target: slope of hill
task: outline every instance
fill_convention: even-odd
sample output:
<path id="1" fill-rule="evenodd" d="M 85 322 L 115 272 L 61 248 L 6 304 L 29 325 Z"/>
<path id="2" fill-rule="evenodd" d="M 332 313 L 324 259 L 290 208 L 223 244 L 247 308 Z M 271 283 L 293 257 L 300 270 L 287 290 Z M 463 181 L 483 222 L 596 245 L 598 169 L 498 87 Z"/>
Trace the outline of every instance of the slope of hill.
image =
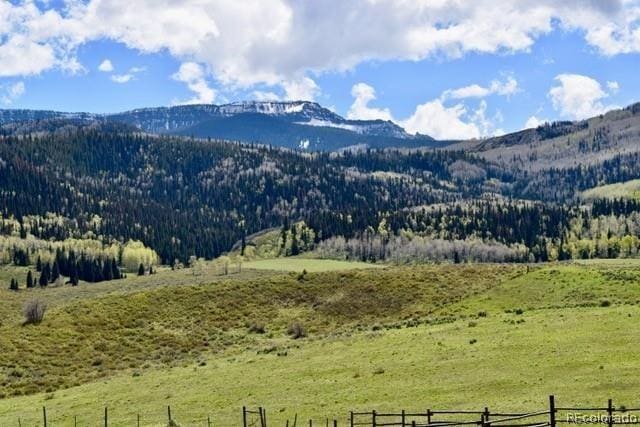
<path id="1" fill-rule="evenodd" d="M 530 170 L 575 168 L 595 165 L 622 156 L 634 154 L 640 152 L 640 102 L 619 110 L 614 110 L 602 115 L 578 122 L 558 122 L 506 135 L 479 141 L 467 141 L 453 144 L 447 149 L 461 149 L 476 153 L 486 159 L 497 162 L 505 167 Z"/>
<path id="2" fill-rule="evenodd" d="M 191 257 L 218 257 L 254 233 L 275 227 L 281 231 L 276 256 L 287 256 L 318 249 L 324 257 L 370 261 L 396 260 L 479 261 L 543 261 L 554 259 L 630 256 L 640 245 L 631 232 L 639 223 L 637 202 L 595 204 L 593 209 L 575 205 L 581 191 L 598 186 L 640 178 L 640 153 L 625 155 L 586 167 L 531 170 L 507 167 L 466 152 L 447 150 L 376 150 L 335 153 L 303 153 L 254 145 L 142 134 L 115 122 L 82 122 L 45 120 L 46 130 L 26 134 L 7 131 L 0 138 L 0 203 L 3 234 L 32 235 L 41 239 L 92 238 L 104 241 L 136 239 L 157 252 L 164 264 L 188 263 Z M 600 216 L 614 215 L 618 224 L 603 235 L 591 232 L 606 227 Z M 632 239 L 621 247 L 617 240 L 627 238 Z M 8 257 L 24 257 L 9 250 Z M 298 220 L 307 226 L 297 227 Z"/>
<path id="3" fill-rule="evenodd" d="M 59 302 L 38 326 L 20 327 L 13 313 L 1 325 L 3 382 L 0 391 L 8 396 L 21 392 L 28 394 L 0 400 L 0 424 L 41 425 L 42 406 L 46 406 L 50 424 L 66 424 L 76 416 L 80 425 L 96 425 L 107 407 L 112 425 L 134 425 L 140 413 L 142 425 L 165 425 L 168 404 L 178 425 L 205 425 L 208 414 L 215 425 L 238 425 L 241 405 L 267 407 L 271 424 L 283 425 L 297 413 L 299 420 L 334 418 L 346 425 L 349 410 L 424 412 L 425 408 L 481 410 L 532 411 L 545 407 L 548 394 L 555 394 L 562 404 L 600 407 L 611 396 L 617 404 L 630 407 L 636 398 L 633 372 L 635 368 L 640 270 L 627 262 L 627 267 L 563 265 L 548 265 L 526 271 L 525 267 L 488 265 L 407 267 L 380 271 L 317 273 L 300 280 L 292 274 L 198 286 L 171 286 L 134 292 L 126 297 L 93 295 Z M 11 314 L 20 308 L 16 295 L 0 289 L 0 310 L 8 306 Z M 295 339 L 287 333 L 289 323 L 298 321 L 306 328 L 307 338 Z M 581 387 L 565 378 L 568 370 Z"/>

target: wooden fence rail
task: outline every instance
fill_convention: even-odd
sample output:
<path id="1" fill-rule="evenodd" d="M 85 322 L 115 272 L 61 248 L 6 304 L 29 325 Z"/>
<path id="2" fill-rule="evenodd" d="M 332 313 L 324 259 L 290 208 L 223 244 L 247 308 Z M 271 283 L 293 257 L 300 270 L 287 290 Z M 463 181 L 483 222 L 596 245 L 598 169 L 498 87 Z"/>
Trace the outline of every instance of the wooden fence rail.
<path id="1" fill-rule="evenodd" d="M 557 407 L 553 394 L 549 399 L 548 407 L 542 410 L 531 412 L 493 412 L 487 407 L 482 410 L 440 410 L 428 409 L 421 411 L 379 412 L 375 410 L 363 412 L 353 411 L 349 413 L 347 427 L 455 427 L 459 426 L 496 427 L 556 427 L 560 424 L 596 424 L 612 427 L 616 425 L 640 425 L 640 407 L 631 409 L 621 406 L 617 409 L 613 404 L 613 399 L 608 399 L 607 406 L 599 407 Z M 287 422 L 285 427 L 296 426 Z M 334 420 L 332 426 L 337 427 L 338 423 Z M 245 422 L 242 427 L 252 427 Z M 313 427 L 313 421 L 309 420 L 309 426 Z M 330 426 L 328 419 L 324 425 Z M 267 427 L 266 423 L 259 427 Z M 324 423 L 317 423 L 318 427 Z M 560 415 L 564 415 L 564 419 Z"/>
<path id="2" fill-rule="evenodd" d="M 548 407 L 535 412 L 511 412 L 501 411 L 491 412 L 487 406 L 482 410 L 442 410 L 427 409 L 423 411 L 412 411 L 402 410 L 398 412 L 388 411 L 379 412 L 375 410 L 364 412 L 350 412 L 343 427 L 502 427 L 558 427 L 558 424 L 597 424 L 601 426 L 612 427 L 616 425 L 640 425 L 640 407 L 614 406 L 612 398 L 608 400 L 606 406 L 576 407 L 556 406 L 555 397 L 550 395 Z M 125 423 L 122 419 L 112 420 L 112 411 L 105 407 L 102 417 L 98 412 L 89 424 L 108 427 L 112 424 L 123 425 L 129 423 L 133 426 L 147 425 L 152 420 L 138 414 L 136 418 Z M 263 407 L 252 409 L 242 407 L 242 427 L 268 427 L 267 410 Z M 41 421 L 34 420 L 33 416 L 38 416 L 37 411 L 27 420 L 16 415 L 10 423 L 3 417 L 0 423 L 3 427 L 13 425 L 17 427 L 39 425 L 46 427 L 52 424 L 47 409 L 43 405 L 41 413 Z M 301 420 L 296 413 L 292 420 L 287 419 L 283 427 L 308 427 L 338 427 L 339 423 L 337 419 L 323 418 L 319 420 Z M 163 425 L 184 425 L 176 418 L 171 406 L 167 406 Z M 72 426 L 87 425 L 87 418 L 81 419 L 76 415 L 72 415 L 70 420 Z M 197 421 L 198 426 L 213 427 L 212 418 L 207 415 L 206 419 Z M 58 424 L 61 420 L 54 416 L 54 423 Z M 159 425 L 154 419 L 154 425 Z"/>

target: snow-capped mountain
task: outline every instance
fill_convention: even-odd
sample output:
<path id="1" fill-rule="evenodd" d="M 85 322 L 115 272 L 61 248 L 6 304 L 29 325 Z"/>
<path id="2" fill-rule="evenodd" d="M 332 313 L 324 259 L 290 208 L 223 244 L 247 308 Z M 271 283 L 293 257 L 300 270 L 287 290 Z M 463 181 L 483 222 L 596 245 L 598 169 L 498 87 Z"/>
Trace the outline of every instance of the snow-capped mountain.
<path id="1" fill-rule="evenodd" d="M 348 120 L 315 102 L 301 101 L 284 102 L 278 101 L 245 101 L 219 105 L 208 104 L 136 109 L 120 113 L 104 115 L 85 113 L 68 113 L 49 111 L 19 110 L 0 110 L 0 125 L 10 122 L 57 119 L 102 120 L 122 122 L 149 133 L 176 134 L 255 142 L 307 150 L 333 150 L 355 145 L 374 147 L 411 147 L 433 145 L 436 141 L 426 136 L 409 134 L 401 127 L 391 121 L 375 120 Z"/>

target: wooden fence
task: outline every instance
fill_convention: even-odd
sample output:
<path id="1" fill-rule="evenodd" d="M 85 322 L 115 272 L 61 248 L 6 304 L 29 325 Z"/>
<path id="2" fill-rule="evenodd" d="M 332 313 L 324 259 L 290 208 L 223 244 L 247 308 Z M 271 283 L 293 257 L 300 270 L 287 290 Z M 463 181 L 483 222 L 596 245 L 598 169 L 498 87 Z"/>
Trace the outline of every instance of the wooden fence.
<path id="1" fill-rule="evenodd" d="M 52 423 L 51 415 L 46 407 L 43 406 L 39 414 L 21 414 L 10 420 L 5 417 L 0 417 L 0 427 L 10 426 L 23 427 L 31 427 L 35 426 L 50 427 L 62 425 L 66 426 L 77 427 L 96 426 L 103 427 L 121 426 L 125 425 L 133 427 L 156 426 L 186 426 L 173 418 L 171 406 L 167 406 L 163 415 L 161 411 L 150 413 L 140 412 L 132 416 L 126 416 L 116 413 L 115 417 L 111 408 L 105 407 L 100 413 L 65 416 L 62 422 L 58 416 Z M 206 415 L 196 422 L 188 424 L 189 426 L 208 427 L 214 427 L 212 416 Z"/>
<path id="2" fill-rule="evenodd" d="M 549 396 L 549 406 L 536 412 L 493 412 L 487 407 L 480 411 L 466 410 L 438 410 L 428 409 L 421 411 L 379 412 L 375 410 L 364 412 L 350 412 L 346 425 L 350 427 L 452 427 L 456 426 L 467 427 L 475 426 L 480 427 L 556 427 L 560 424 L 596 424 L 611 427 L 615 424 L 620 425 L 629 425 L 640 424 L 640 408 L 615 407 L 611 398 L 605 407 L 556 407 L 555 396 Z M 254 412 L 243 407 L 243 427 L 268 427 L 267 423 L 266 412 L 263 407 Z M 286 420 L 285 427 L 323 427 L 338 427 L 338 421 L 326 419 L 320 422 L 312 420 L 298 423 L 297 414 L 293 421 Z M 258 414 L 258 418 L 250 418 L 254 414 Z"/>
<path id="3" fill-rule="evenodd" d="M 375 410 L 364 412 L 351 412 L 341 422 L 341 427 L 453 427 L 559 427 L 559 424 L 595 424 L 608 426 L 640 424 L 640 408 L 615 407 L 611 398 L 606 406 L 598 407 L 557 407 L 554 396 L 549 396 L 548 408 L 532 412 L 509 412 L 491 411 L 487 406 L 482 410 L 447 410 L 427 409 L 423 411 L 414 411 L 384 412 Z M 109 408 L 104 408 L 104 413 L 80 419 L 76 415 L 64 420 L 64 425 L 76 427 L 95 426 L 105 427 L 116 426 L 185 426 L 214 427 L 213 417 L 192 419 L 187 425 L 172 416 L 172 407 L 167 405 L 165 414 L 139 414 L 135 417 L 113 419 Z M 48 419 L 47 408 L 43 407 L 38 419 L 16 417 L 9 421 L 4 418 L 0 421 L 0 427 L 10 426 L 25 427 L 41 426 L 52 427 L 52 422 Z M 262 406 L 254 410 L 243 406 L 241 422 L 243 427 L 268 427 L 267 411 Z M 277 423 L 278 427 L 338 427 L 339 423 L 337 419 L 323 418 L 319 420 L 302 420 L 295 414 L 292 419 Z M 62 422 L 57 418 L 56 427 Z"/>

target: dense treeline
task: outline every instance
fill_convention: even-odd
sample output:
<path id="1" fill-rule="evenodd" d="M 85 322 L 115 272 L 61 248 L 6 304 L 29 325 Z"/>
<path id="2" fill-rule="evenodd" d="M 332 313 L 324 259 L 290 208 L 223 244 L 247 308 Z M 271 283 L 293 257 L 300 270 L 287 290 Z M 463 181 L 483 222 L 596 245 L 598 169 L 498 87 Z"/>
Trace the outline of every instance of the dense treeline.
<path id="1" fill-rule="evenodd" d="M 343 222 L 343 233 L 328 237 L 317 245 L 317 251 L 321 256 L 329 258 L 405 262 L 426 260 L 460 262 L 472 261 L 515 262 L 538 262 L 573 259 L 635 257 L 640 251 L 640 211 L 638 202 L 625 200 L 599 201 L 591 208 L 550 205 L 538 202 L 493 201 L 457 202 L 450 205 L 391 213 L 377 217 L 378 225 L 370 225 L 363 231 L 358 227 L 349 227 L 349 221 Z"/>
<path id="2" fill-rule="evenodd" d="M 382 259 L 397 256 L 408 232 L 423 239 L 463 243 L 435 245 L 425 252 L 410 238 L 415 253 L 434 253 L 467 254 L 470 259 L 484 259 L 475 243 L 471 251 L 464 242 L 482 242 L 497 260 L 540 260 L 598 256 L 604 252 L 576 243 L 584 239 L 603 242 L 603 236 L 588 236 L 575 230 L 577 221 L 589 225 L 603 216 L 614 216 L 625 223 L 638 209 L 637 202 L 595 202 L 592 208 L 575 204 L 578 191 L 601 184 L 640 177 L 640 155 L 627 154 L 590 166 L 533 172 L 499 167 L 488 161 L 460 151 L 408 150 L 369 150 L 339 153 L 302 153 L 263 146 L 145 135 L 112 125 L 73 126 L 68 123 L 52 132 L 0 135 L 0 234 L 54 241 L 69 239 L 92 239 L 106 243 L 136 239 L 155 250 L 163 263 L 186 262 L 192 257 L 214 258 L 225 252 L 252 233 L 278 226 L 285 230 L 279 255 L 291 255 L 317 247 L 321 241 L 341 237 L 347 241 L 370 240 L 372 230 L 385 248 L 377 257 L 359 249 L 356 258 Z M 15 264 L 24 265 L 34 262 L 31 253 L 7 250 Z M 290 225 L 302 219 L 309 228 L 304 235 Z M 607 239 L 638 235 L 629 231 L 612 233 Z M 107 272 L 104 262 L 87 270 Z M 607 256 L 621 253 L 612 242 Z M 127 269 L 134 272 L 140 263 L 151 264 L 140 260 Z M 526 203 L 519 199 L 540 200 Z"/>
<path id="3" fill-rule="evenodd" d="M 282 224 L 284 218 L 305 218 L 324 212 L 342 213 L 391 211 L 405 207 L 454 200 L 461 193 L 446 183 L 452 176 L 447 166 L 465 159 L 466 164 L 481 163 L 460 153 L 425 152 L 413 157 L 396 152 L 368 152 L 340 157 L 329 153 L 303 154 L 266 147 L 148 136 L 124 132 L 104 132 L 91 128 L 34 136 L 6 136 L 0 145 L 0 205 L 5 216 L 45 215 L 51 211 L 70 220 L 33 228 L 33 235 L 45 239 L 59 239 L 89 232 L 118 239 L 138 239 L 155 249 L 167 264 L 177 258 L 185 262 L 192 255 L 212 258 L 225 251 L 247 234 Z M 470 186 L 460 185 L 464 191 L 472 191 Z M 389 172 L 381 176 L 373 172 Z"/>

